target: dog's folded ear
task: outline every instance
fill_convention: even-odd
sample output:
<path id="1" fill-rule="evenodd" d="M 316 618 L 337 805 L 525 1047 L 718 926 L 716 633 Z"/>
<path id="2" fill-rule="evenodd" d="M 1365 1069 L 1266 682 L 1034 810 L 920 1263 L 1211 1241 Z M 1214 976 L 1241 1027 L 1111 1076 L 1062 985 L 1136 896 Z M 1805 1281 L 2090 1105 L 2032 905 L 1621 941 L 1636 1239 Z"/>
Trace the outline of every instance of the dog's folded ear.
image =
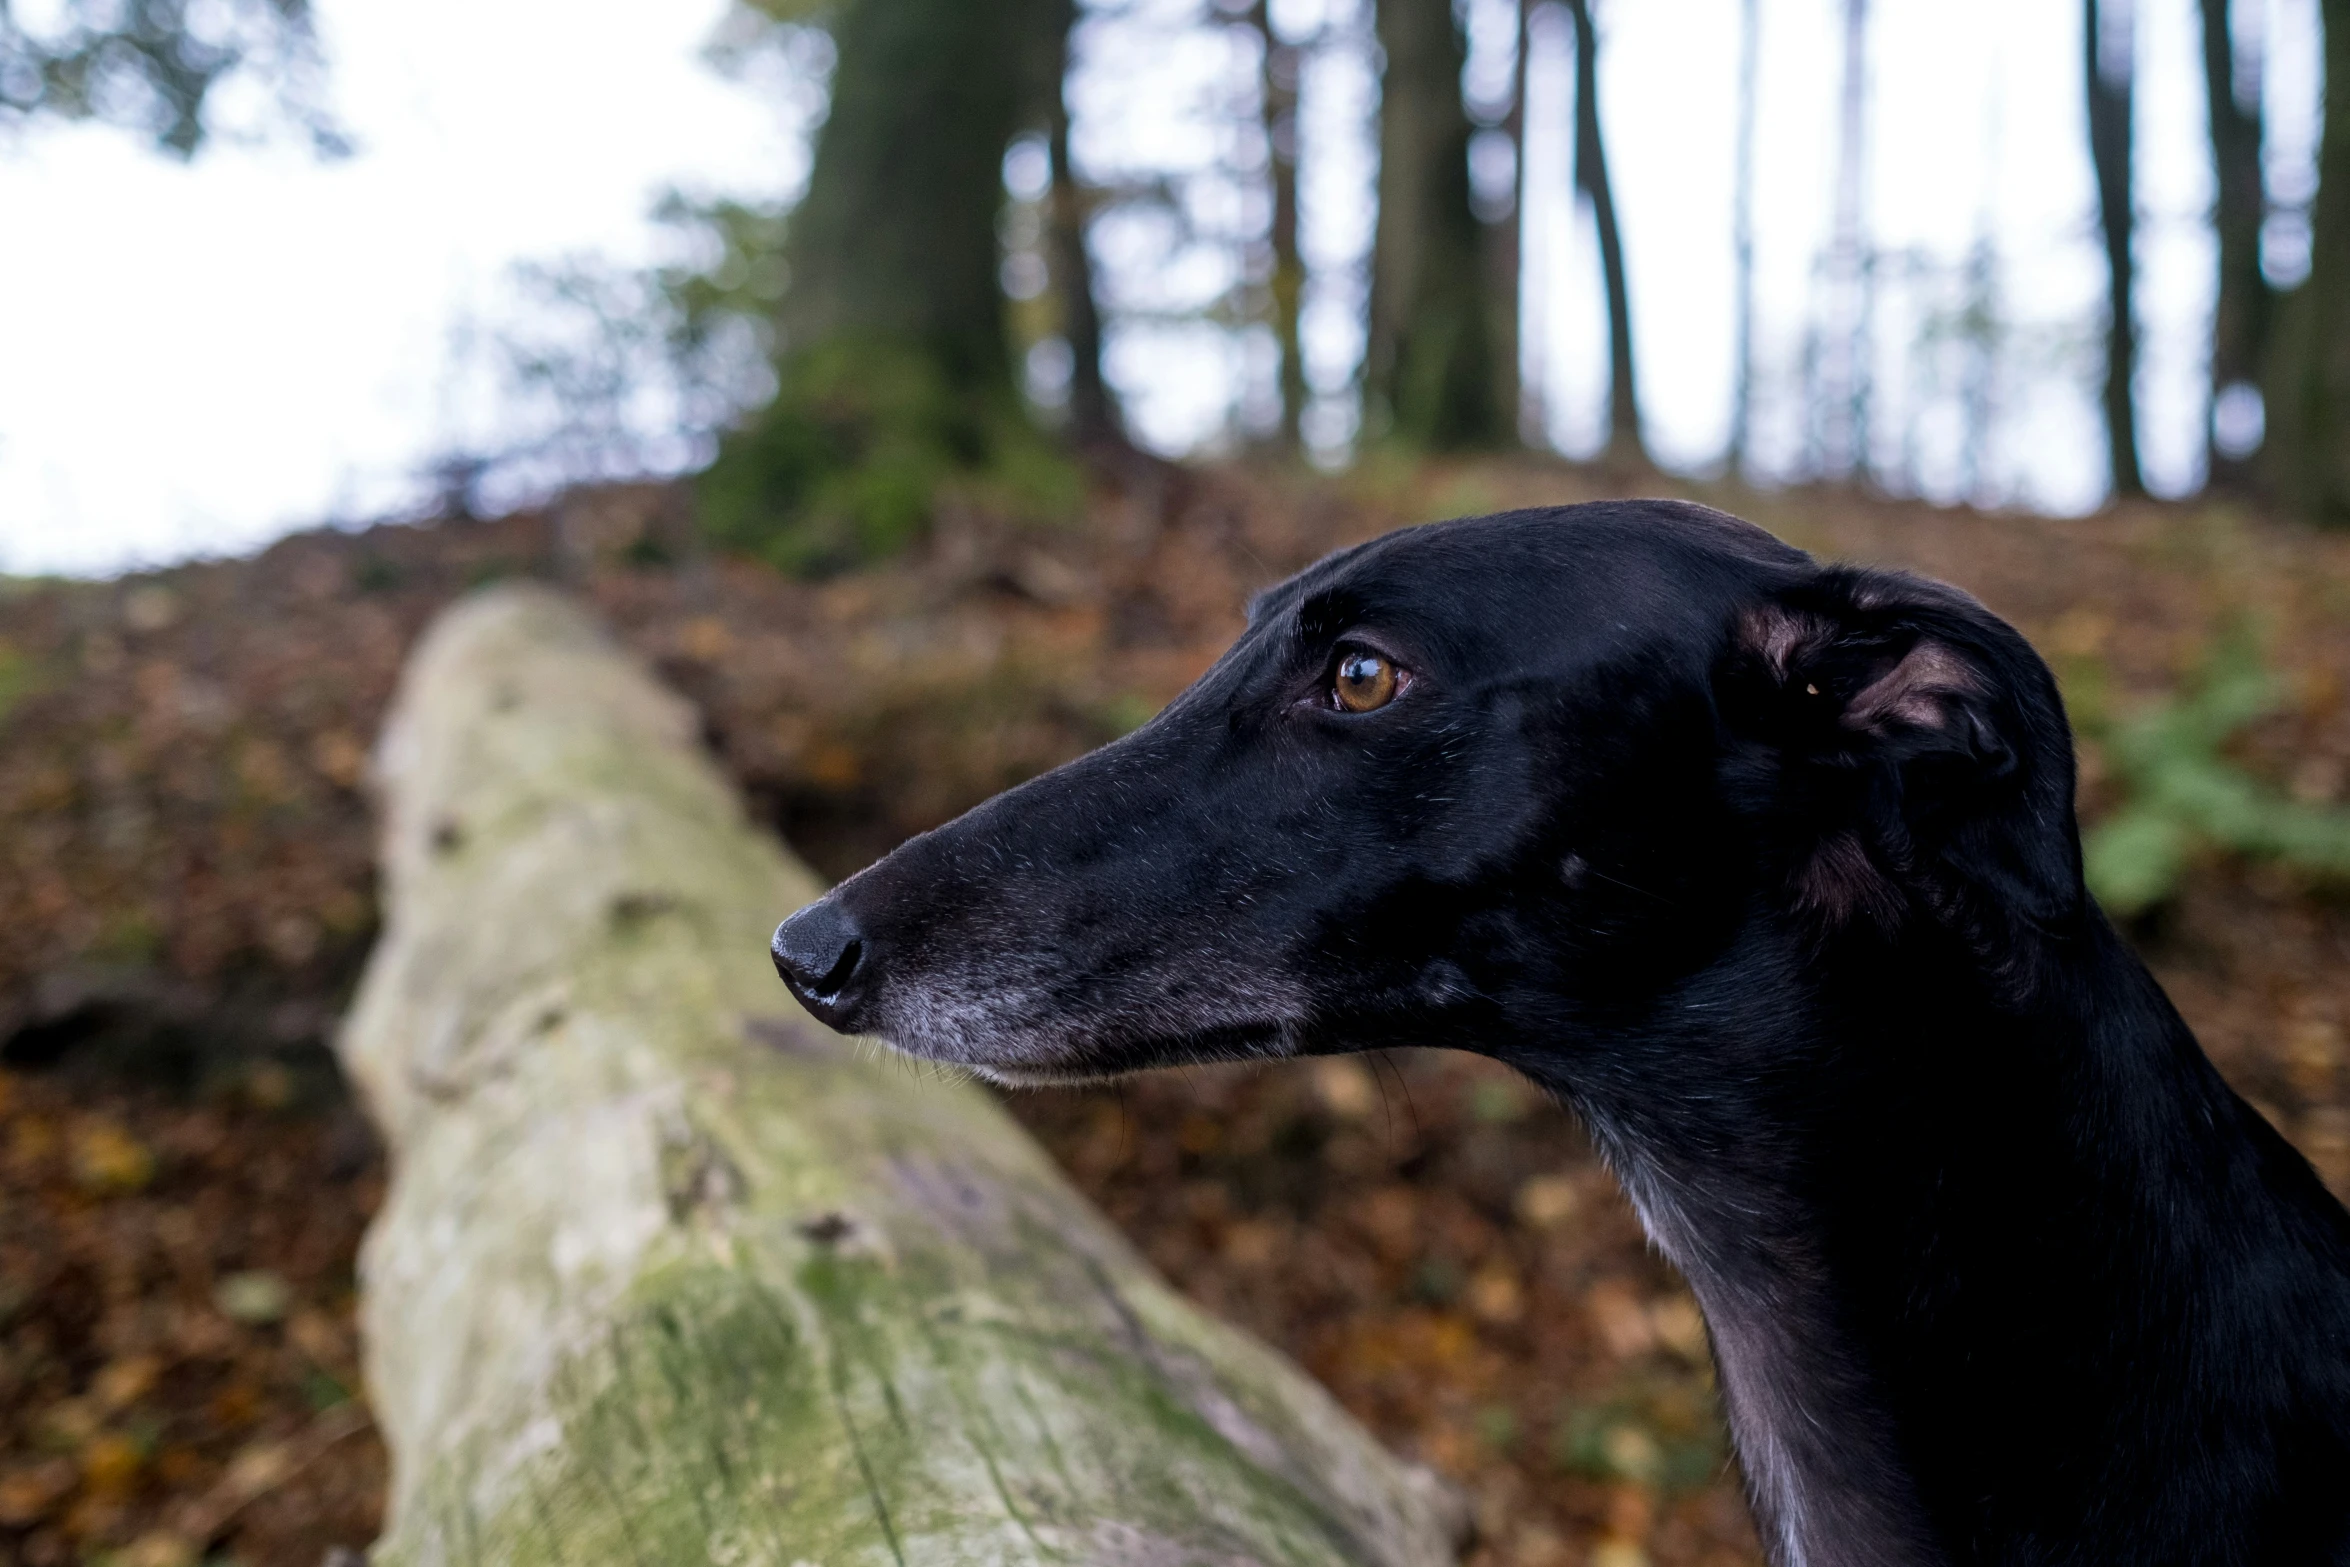
<path id="1" fill-rule="evenodd" d="M 1727 734 L 1725 780 L 1733 805 L 1756 820 L 1798 906 L 1835 924 L 1865 919 L 1891 926 L 1919 907 L 1987 938 L 2022 924 L 2046 927 L 2078 909 L 2084 896 L 2072 809 L 2073 749 L 2052 676 L 2021 636 L 1971 598 L 1952 589 L 1898 573 L 1829 569 L 1741 608 L 1715 672 L 1715 698 Z"/>

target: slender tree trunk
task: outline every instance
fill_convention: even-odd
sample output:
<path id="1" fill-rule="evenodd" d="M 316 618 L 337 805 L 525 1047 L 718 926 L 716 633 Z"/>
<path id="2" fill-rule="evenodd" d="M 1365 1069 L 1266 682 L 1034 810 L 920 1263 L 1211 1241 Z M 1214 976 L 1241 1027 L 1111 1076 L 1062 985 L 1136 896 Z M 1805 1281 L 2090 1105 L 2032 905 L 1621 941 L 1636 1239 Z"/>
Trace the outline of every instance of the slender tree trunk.
<path id="1" fill-rule="evenodd" d="M 2143 495 L 2144 486 L 2137 453 L 2133 390 L 2136 350 L 2133 241 L 2134 227 L 2132 160 L 2134 76 L 2134 29 L 2129 0 L 2084 0 L 2084 55 L 2090 148 L 2097 186 L 2100 223 L 2109 277 L 2109 301 L 2102 397 L 2107 428 L 2112 489 L 2117 498 Z"/>
<path id="2" fill-rule="evenodd" d="M 1484 224 L 1483 244 L 1486 272 L 1487 328 L 1493 346 L 1494 400 L 1500 419 L 1514 441 L 1524 441 L 1526 430 L 1520 380 L 1520 308 L 1524 226 L 1518 169 L 1524 162 L 1526 28 L 1523 4 L 1516 7 L 1510 103 L 1497 130 L 1506 137 L 1514 159 L 1507 211 L 1492 215 Z"/>
<path id="3" fill-rule="evenodd" d="M 1055 287 L 1064 338 L 1072 355 L 1068 410 L 1070 438 L 1081 448 L 1124 447 L 1126 439 L 1119 410 L 1102 368 L 1103 334 L 1092 260 L 1087 241 L 1088 204 L 1070 158 L 1070 118 L 1064 89 L 1069 67 L 1069 40 L 1078 17 L 1074 0 L 1047 0 L 1055 42 L 1050 71 L 1039 87 L 1047 113 L 1052 174 L 1048 262 Z"/>
<path id="4" fill-rule="evenodd" d="M 1625 259 L 1606 161 L 1597 96 L 1598 39 L 1588 0 L 1567 0 L 1575 23 L 1577 74 L 1575 184 L 1591 204 L 1606 291 L 1610 349 L 1610 404 L 1608 454 L 1611 459 L 1645 464 L 1648 460 L 1640 424 Z"/>
<path id="5" fill-rule="evenodd" d="M 1533 188 L 1530 180 L 1529 83 L 1534 10 L 1544 0 L 1521 0 L 1518 9 L 1518 45 L 1514 89 L 1517 136 L 1515 206 L 1517 254 L 1520 283 L 1518 291 L 1519 318 L 1516 335 L 1519 376 L 1519 421 L 1522 442 L 1537 449 L 1548 449 L 1545 282 L 1531 218 Z M 1528 290 L 1523 281 L 1531 268 L 1536 283 Z"/>
<path id="6" fill-rule="evenodd" d="M 1470 125 L 1459 93 L 1464 49 L 1450 0 L 1376 0 L 1375 23 L 1386 66 L 1382 82 L 1379 199 L 1364 376 L 1367 432 L 1437 451 L 1502 445 L 1511 433 L 1494 398 L 1494 358 L 1480 258 L 1481 226 L 1471 206 L 1467 159 Z"/>
<path id="7" fill-rule="evenodd" d="M 1811 467 L 1819 476 L 1866 479 L 1870 469 L 1870 412 L 1873 399 L 1873 251 L 1866 220 L 1868 125 L 1867 0 L 1844 0 L 1843 70 L 1839 101 L 1836 168 L 1830 238 L 1818 274 L 1821 297 L 1813 338 L 1807 349 L 1806 383 Z"/>
<path id="8" fill-rule="evenodd" d="M 1292 453 L 1301 447 L 1300 423 L 1308 394 L 1299 329 L 1306 273 L 1300 248 L 1298 192 L 1299 142 L 1298 110 L 1302 51 L 1282 40 L 1271 24 L 1269 0 L 1258 0 L 1251 15 L 1262 45 L 1261 113 L 1268 146 L 1272 207 L 1270 227 L 1272 324 L 1279 350 L 1280 448 Z"/>
<path id="9" fill-rule="evenodd" d="M 2260 232 L 2265 215 L 2262 161 L 2263 122 L 2257 78 L 2243 80 L 2232 36 L 2230 0 L 2200 0 L 2208 119 L 2216 185 L 2214 228 L 2218 251 L 2217 294 L 2210 352 L 2210 391 L 2214 407 L 2231 388 L 2263 386 L 2272 295 L 2259 260 Z M 2208 443 L 2208 482 L 2217 487 L 2240 489 L 2249 485 L 2254 469 L 2248 452 L 2230 456 L 2214 442 Z"/>
<path id="10" fill-rule="evenodd" d="M 1726 466 L 1731 477 L 1744 476 L 1750 451 L 1754 385 L 1753 332 L 1755 282 L 1753 208 L 1759 63 L 1759 0 L 1742 0 L 1733 221 L 1733 240 L 1736 281 L 1733 408 Z"/>
<path id="11" fill-rule="evenodd" d="M 2319 151 L 2319 184 L 2311 214 L 2312 264 L 2307 280 L 2279 303 L 2277 328 L 2271 346 L 2272 375 L 2266 465 L 2280 499 L 2300 514 L 2328 525 L 2350 526 L 2350 86 L 2350 14 L 2350 0 L 2323 0 L 2320 9 L 2327 90 Z"/>

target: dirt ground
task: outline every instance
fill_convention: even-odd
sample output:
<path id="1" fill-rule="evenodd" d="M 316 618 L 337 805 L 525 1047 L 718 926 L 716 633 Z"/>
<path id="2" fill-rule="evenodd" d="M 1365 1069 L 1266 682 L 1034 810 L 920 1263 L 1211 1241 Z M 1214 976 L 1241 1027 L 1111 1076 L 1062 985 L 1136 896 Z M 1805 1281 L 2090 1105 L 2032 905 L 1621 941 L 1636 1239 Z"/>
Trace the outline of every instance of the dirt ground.
<path id="1" fill-rule="evenodd" d="M 570 583 L 704 711 L 710 743 L 761 813 L 835 877 L 994 791 L 1129 729 L 1192 678 L 1238 629 L 1245 595 L 1335 545 L 1417 519 L 1611 494 L 1606 476 L 1532 461 L 1311 478 L 1237 470 L 1147 472 L 1097 495 L 1084 529 L 1037 534 L 951 513 L 916 560 L 815 586 L 695 551 L 676 495 L 646 487 L 597 492 L 512 520 L 300 535 L 260 555 L 105 584 L 0 586 L 0 1507 L 0 1562 L 309 1567 L 374 1532 L 385 1461 L 366 1414 L 352 1322 L 354 1250 L 384 1172 L 323 1048 L 373 929 L 365 753 L 409 642 L 434 611 L 473 583 L 522 573 Z M 1477 1504 L 1477 1567 L 1742 1563 L 1758 1559 L 1715 1417 L 1700 1321 L 1567 1118 L 1499 1069 L 1467 1057 L 1413 1053 L 1285 1068 L 1173 1073 L 1102 1091 L 1024 1095 L 1015 1110 L 1182 1290 L 1294 1355 L 1391 1444 L 1454 1475 Z M 2257 614 L 2294 700 L 2244 738 L 2243 760 L 2304 799 L 2341 798 L 2350 769 L 2350 543 L 2215 508 L 2144 507 L 2077 523 L 1978 515 L 1826 493 L 1737 496 L 1670 486 L 1739 511 L 1818 552 L 1909 566 L 1968 586 L 2026 630 L 2069 678 L 2095 671 L 2124 703 L 2172 688 L 2233 617 Z M 2271 867 L 2210 862 L 2136 935 L 2217 1060 L 2336 1186 L 2349 1192 L 2350 900 Z M 2090 746 L 2082 794 L 2093 813 L 2113 789 Z"/>

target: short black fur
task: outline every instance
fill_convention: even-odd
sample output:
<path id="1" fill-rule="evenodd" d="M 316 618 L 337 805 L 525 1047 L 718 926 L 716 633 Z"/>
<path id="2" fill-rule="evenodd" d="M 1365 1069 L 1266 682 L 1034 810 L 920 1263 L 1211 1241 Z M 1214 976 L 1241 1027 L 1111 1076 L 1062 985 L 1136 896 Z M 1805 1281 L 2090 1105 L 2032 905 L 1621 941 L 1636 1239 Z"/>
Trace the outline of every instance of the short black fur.
<path id="1" fill-rule="evenodd" d="M 2229 1088 L 2082 887 L 2069 733 L 2051 676 L 2020 635 L 1960 592 L 1896 574 L 1821 566 L 1733 518 L 1682 503 L 1638 502 L 1525 512 L 1408 530 L 1335 555 L 1258 598 L 1240 642 L 1142 730 L 908 844 L 778 930 L 776 963 L 820 1018 L 1012 1083 L 1069 1080 L 1182 1061 L 1444 1044 L 1504 1059 L 1575 1107 L 1706 1310 L 1738 1450 L 1768 1547 L 1781 1565 L 2350 1562 L 2350 1219 L 2298 1154 Z M 1374 712 L 1337 711 L 1329 682 L 1341 649 L 1370 649 L 1403 672 L 1400 694 Z"/>

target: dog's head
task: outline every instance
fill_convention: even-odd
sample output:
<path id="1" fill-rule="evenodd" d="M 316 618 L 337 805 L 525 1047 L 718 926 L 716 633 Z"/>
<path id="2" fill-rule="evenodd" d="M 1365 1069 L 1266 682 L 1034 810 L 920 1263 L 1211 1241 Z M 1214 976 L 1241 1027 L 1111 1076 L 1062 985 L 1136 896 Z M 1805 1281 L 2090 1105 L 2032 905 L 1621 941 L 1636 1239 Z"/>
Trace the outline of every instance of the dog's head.
<path id="1" fill-rule="evenodd" d="M 1517 513 L 1406 530 L 1331 556 L 1255 600 L 1244 636 L 1193 686 L 1137 732 L 917 838 L 781 925 L 773 955 L 791 989 L 822 1021 L 1011 1083 L 1067 1080 L 1173 1063 L 1422 1043 L 1482 1048 L 1539 1037 L 1564 1051 L 1593 1020 L 1634 1016 L 1726 954 L 1759 919 L 1826 940 L 1883 939 L 1922 924 L 1956 934 L 1994 968 L 2081 906 L 2069 739 L 2049 674 L 2016 633 L 1957 591 L 1893 574 L 1826 569 L 1739 520 L 1690 504 L 1640 501 Z"/>

